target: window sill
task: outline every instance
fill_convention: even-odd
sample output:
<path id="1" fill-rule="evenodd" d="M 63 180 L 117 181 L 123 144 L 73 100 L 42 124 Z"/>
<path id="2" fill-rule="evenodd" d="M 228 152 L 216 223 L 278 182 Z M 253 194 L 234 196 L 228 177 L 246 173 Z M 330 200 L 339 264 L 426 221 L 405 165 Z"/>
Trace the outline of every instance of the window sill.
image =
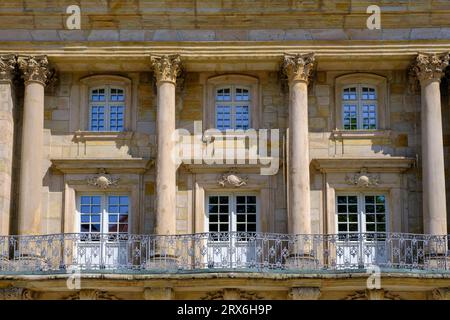
<path id="1" fill-rule="evenodd" d="M 104 141 L 125 140 L 131 140 L 133 136 L 134 132 L 130 131 L 76 131 L 74 135 L 74 142 L 93 141 Z"/>
<path id="2" fill-rule="evenodd" d="M 351 140 L 362 139 L 391 139 L 391 130 L 383 130 L 377 129 L 375 130 L 333 130 L 330 136 L 330 139 L 335 140 L 342 140 L 347 139 Z"/>

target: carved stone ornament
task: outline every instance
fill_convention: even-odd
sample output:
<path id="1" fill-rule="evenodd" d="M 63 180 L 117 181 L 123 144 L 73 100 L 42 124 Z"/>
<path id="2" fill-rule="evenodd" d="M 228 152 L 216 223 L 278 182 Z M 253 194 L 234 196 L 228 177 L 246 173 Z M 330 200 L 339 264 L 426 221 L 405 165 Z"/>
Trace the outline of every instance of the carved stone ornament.
<path id="1" fill-rule="evenodd" d="M 290 289 L 289 296 L 292 300 L 318 300 L 321 295 L 321 293 L 320 288 L 316 287 L 295 287 Z"/>
<path id="2" fill-rule="evenodd" d="M 393 294 L 383 289 L 367 289 L 364 291 L 357 291 L 354 293 L 349 295 L 342 300 L 402 300 L 399 295 Z"/>
<path id="3" fill-rule="evenodd" d="M 437 54 L 423 53 L 418 54 L 415 61 L 410 70 L 410 76 L 417 79 L 422 83 L 427 81 L 436 80 L 438 81 L 444 76 L 445 70 L 449 64 L 450 55 L 447 51 L 446 53 Z"/>
<path id="4" fill-rule="evenodd" d="M 368 174 L 366 169 L 362 169 L 359 174 L 355 174 L 352 176 L 347 175 L 345 181 L 346 179 L 346 183 L 351 185 L 355 185 L 359 187 L 365 187 L 378 186 L 380 182 L 380 180 L 379 175 Z"/>
<path id="5" fill-rule="evenodd" d="M 33 300 L 34 298 L 34 292 L 28 289 L 15 287 L 8 287 L 6 288 L 1 288 L 0 291 L 0 300 Z"/>
<path id="6" fill-rule="evenodd" d="M 231 172 L 223 174 L 217 179 L 218 184 L 222 187 L 226 187 L 227 186 L 238 188 L 247 184 L 248 178 L 247 176 L 243 177 L 241 177 L 235 173 Z"/>
<path id="7" fill-rule="evenodd" d="M 182 73 L 181 64 L 181 60 L 179 55 L 165 55 L 161 56 L 151 56 L 151 62 L 152 66 L 157 82 L 169 82 L 176 83 L 177 77 Z"/>
<path id="8" fill-rule="evenodd" d="M 87 184 L 90 185 L 97 187 L 100 189 L 107 189 L 113 186 L 117 186 L 118 182 L 121 179 L 117 178 L 114 178 L 107 174 L 105 169 L 99 169 L 99 174 L 93 177 L 87 179 Z"/>
<path id="9" fill-rule="evenodd" d="M 212 291 L 206 293 L 205 296 L 201 297 L 201 300 L 261 300 L 265 298 L 256 292 L 251 291 L 247 291 L 233 288 L 227 288 L 222 290 Z"/>
<path id="10" fill-rule="evenodd" d="M 83 289 L 66 297 L 65 300 L 120 300 L 119 298 L 114 295 L 107 292 L 93 289 Z"/>
<path id="11" fill-rule="evenodd" d="M 15 69 L 17 64 L 17 59 L 15 55 L 11 54 L 7 55 L 4 55 L 0 56 L 0 80 L 2 80 L 11 81 L 14 76 Z"/>
<path id="12" fill-rule="evenodd" d="M 431 296 L 433 300 L 450 300 L 450 287 L 448 288 L 438 288 L 434 289 L 431 293 Z"/>
<path id="13" fill-rule="evenodd" d="M 309 83 L 311 79 L 315 65 L 315 58 L 313 53 L 308 54 L 298 54 L 290 55 L 286 54 L 283 61 L 282 68 L 283 72 L 287 75 L 289 82 L 297 81 L 301 81 Z"/>
<path id="14" fill-rule="evenodd" d="M 47 85 L 54 75 L 54 71 L 50 70 L 47 56 L 18 56 L 18 62 L 19 68 L 22 74 L 22 76 L 25 82 L 33 81 L 42 83 L 43 85 Z"/>

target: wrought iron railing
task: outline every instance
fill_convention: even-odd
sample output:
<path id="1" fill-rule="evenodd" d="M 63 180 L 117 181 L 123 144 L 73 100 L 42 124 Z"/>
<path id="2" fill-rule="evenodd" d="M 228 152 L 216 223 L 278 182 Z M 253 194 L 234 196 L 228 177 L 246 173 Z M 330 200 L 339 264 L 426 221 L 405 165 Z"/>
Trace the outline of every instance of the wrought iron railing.
<path id="1" fill-rule="evenodd" d="M 208 233 L 166 236 L 144 235 L 79 234 L 61 234 L 30 236 L 8 236 L 0 237 L 0 274 L 25 274 L 83 272 L 122 273 L 160 273 L 226 271 L 275 272 L 307 272 L 311 273 L 348 271 L 355 272 L 376 266 L 385 270 L 405 272 L 416 271 L 439 272 L 450 272 L 449 236 L 437 236 L 413 234 L 387 233 L 378 233 L 326 235 L 295 235 L 260 233 L 229 232 L 225 233 Z"/>

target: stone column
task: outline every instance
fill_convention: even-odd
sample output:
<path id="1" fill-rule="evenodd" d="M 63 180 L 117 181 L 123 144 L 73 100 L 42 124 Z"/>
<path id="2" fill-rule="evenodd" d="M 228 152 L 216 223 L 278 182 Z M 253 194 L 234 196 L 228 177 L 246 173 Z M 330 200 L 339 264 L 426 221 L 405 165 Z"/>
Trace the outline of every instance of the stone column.
<path id="1" fill-rule="evenodd" d="M 175 100 L 176 80 L 181 68 L 181 63 L 179 55 L 168 55 L 157 57 L 151 57 L 151 61 L 156 79 L 157 91 L 157 122 L 156 126 L 157 136 L 156 182 L 156 223 L 155 232 L 159 235 L 172 235 L 176 233 L 176 165 L 172 155 L 174 145 L 172 136 L 175 130 Z"/>
<path id="2" fill-rule="evenodd" d="M 289 233 L 294 234 L 311 234 L 310 194 L 310 181 L 309 168 L 310 164 L 309 153 L 308 107 L 308 85 L 314 66 L 314 54 L 307 54 L 305 55 L 285 55 L 284 60 L 283 69 L 288 78 L 290 99 L 289 104 L 289 185 L 288 207 L 289 217 L 288 223 Z"/>
<path id="3" fill-rule="evenodd" d="M 43 137 L 44 115 L 44 88 L 51 74 L 48 67 L 48 60 L 46 56 L 26 56 L 18 58 L 19 67 L 22 73 L 25 85 L 22 138 L 21 153 L 20 192 L 18 226 L 19 234 L 26 235 L 41 234 L 41 211 L 42 183 L 43 175 L 42 171 L 43 161 Z"/>
<path id="4" fill-rule="evenodd" d="M 13 111 L 14 105 L 12 81 L 16 65 L 16 57 L 13 55 L 4 55 L 0 57 L 0 236 L 5 235 L 9 235 L 10 218 L 12 170 L 14 133 L 14 126 Z"/>
<path id="5" fill-rule="evenodd" d="M 422 155 L 423 207 L 424 231 L 426 234 L 439 235 L 447 235 L 447 220 L 445 178 L 441 106 L 440 81 L 449 62 L 449 53 L 445 54 L 418 54 L 413 70 L 420 82 L 421 88 L 421 113 Z"/>

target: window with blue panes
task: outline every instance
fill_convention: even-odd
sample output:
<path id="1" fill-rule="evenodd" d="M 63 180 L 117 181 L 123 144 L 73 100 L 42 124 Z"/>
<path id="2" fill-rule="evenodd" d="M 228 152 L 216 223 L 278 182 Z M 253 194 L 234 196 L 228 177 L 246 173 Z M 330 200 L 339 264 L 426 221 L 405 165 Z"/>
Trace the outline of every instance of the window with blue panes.
<path id="1" fill-rule="evenodd" d="M 125 195 L 81 195 L 79 203 L 79 230 L 81 233 L 92 234 L 98 233 L 119 234 L 127 234 L 129 230 L 129 221 L 130 209 L 129 196 Z"/>
<path id="2" fill-rule="evenodd" d="M 249 114 L 251 100 L 250 93 L 250 89 L 236 86 L 229 86 L 231 87 L 221 88 L 216 90 L 216 128 L 220 130 L 235 129 L 240 129 L 244 130 L 249 129 L 250 125 L 250 112 Z"/>
<path id="3" fill-rule="evenodd" d="M 125 93 L 124 89 L 110 86 L 104 86 L 106 87 L 92 89 L 90 95 L 90 131 L 124 131 L 125 111 Z"/>
<path id="4" fill-rule="evenodd" d="M 344 88 L 342 93 L 343 119 L 343 129 L 348 130 L 370 130 L 377 129 L 377 93 L 375 88 L 367 85 L 355 84 Z"/>

